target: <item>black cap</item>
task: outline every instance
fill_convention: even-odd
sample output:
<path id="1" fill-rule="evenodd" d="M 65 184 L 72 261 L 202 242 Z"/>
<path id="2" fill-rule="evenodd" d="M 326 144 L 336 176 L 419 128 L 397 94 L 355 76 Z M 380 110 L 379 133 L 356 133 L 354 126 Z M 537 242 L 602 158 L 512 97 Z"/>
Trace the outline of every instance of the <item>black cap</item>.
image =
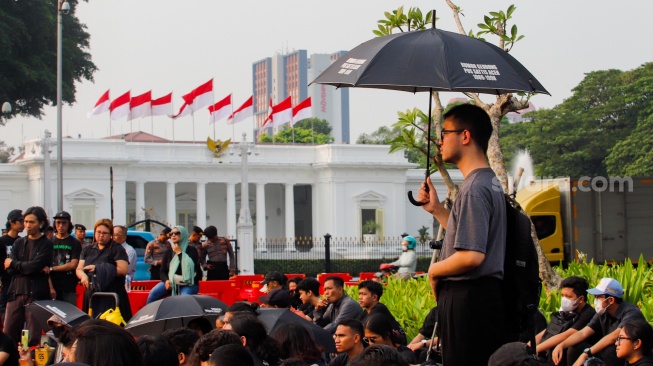
<path id="1" fill-rule="evenodd" d="M 275 289 L 271 291 L 266 295 L 259 297 L 259 301 L 265 304 L 281 308 L 289 308 L 290 304 L 290 295 L 287 289 Z"/>
<path id="2" fill-rule="evenodd" d="M 22 210 L 17 209 L 13 209 L 15 210 L 10 211 L 7 217 L 7 220 L 10 221 L 17 221 L 25 219 L 22 213 Z"/>
<path id="3" fill-rule="evenodd" d="M 197 234 L 201 236 L 205 234 L 204 233 L 203 230 L 199 227 L 198 226 L 194 226 L 192 231 Z"/>
<path id="4" fill-rule="evenodd" d="M 75 230 L 80 230 L 80 229 L 85 231 L 87 230 L 85 226 L 82 224 L 75 224 Z"/>
<path id="5" fill-rule="evenodd" d="M 71 220 L 71 216 L 69 213 L 65 211 L 60 211 L 62 212 L 58 212 L 54 217 L 54 219 L 66 219 L 70 221 Z"/>
<path id="6" fill-rule="evenodd" d="M 268 273 L 267 273 L 264 279 L 261 283 L 262 285 L 266 285 L 267 284 L 271 281 L 277 281 L 281 286 L 285 285 L 287 278 L 283 275 L 280 273 L 276 271 L 272 271 Z"/>

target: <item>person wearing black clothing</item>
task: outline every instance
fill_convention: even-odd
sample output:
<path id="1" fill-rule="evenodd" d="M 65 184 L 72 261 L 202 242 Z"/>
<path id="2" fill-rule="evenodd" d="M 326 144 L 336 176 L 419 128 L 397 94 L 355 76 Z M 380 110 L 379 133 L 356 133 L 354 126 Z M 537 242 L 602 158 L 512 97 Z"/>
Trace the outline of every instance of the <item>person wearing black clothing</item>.
<path id="1" fill-rule="evenodd" d="M 205 228 L 204 233 L 207 239 L 203 244 L 204 252 L 208 258 L 205 265 L 205 269 L 207 270 L 207 280 L 228 280 L 230 276 L 235 275 L 235 260 L 233 248 L 228 238 L 219 237 L 217 229 L 215 226 L 209 226 Z"/>
<path id="2" fill-rule="evenodd" d="M 382 314 L 375 314 L 370 316 L 366 319 L 364 324 L 365 340 L 371 345 L 375 345 L 380 344 L 390 346 L 396 349 L 407 363 L 412 364 L 416 364 L 417 360 L 415 355 L 412 350 L 403 345 L 400 345 L 393 331 L 391 322 L 387 317 Z"/>
<path id="3" fill-rule="evenodd" d="M 637 320 L 625 324 L 621 330 L 619 335 L 615 343 L 616 347 L 616 354 L 618 358 L 626 360 L 625 366 L 653 366 L 653 329 L 648 322 L 641 320 Z"/>
<path id="4" fill-rule="evenodd" d="M 407 346 L 409 348 L 415 352 L 418 362 L 422 363 L 426 359 L 427 353 L 425 350 L 432 349 L 439 343 L 437 337 L 431 339 L 438 317 L 438 313 L 437 306 L 434 306 L 426 316 L 418 333 Z M 440 359 L 438 354 L 438 359 Z"/>
<path id="5" fill-rule="evenodd" d="M 335 347 L 339 354 L 335 358 L 330 361 L 329 366 L 344 366 L 348 364 L 349 360 L 353 359 L 364 350 L 365 344 L 363 340 L 364 336 L 364 329 L 362 324 L 358 320 L 352 319 L 347 319 L 338 323 L 334 335 Z"/>
<path id="6" fill-rule="evenodd" d="M 379 302 L 383 292 L 383 285 L 374 281 L 367 280 L 360 282 L 358 286 L 359 292 L 358 302 L 364 310 L 356 319 L 363 323 L 366 318 L 374 314 L 381 314 L 387 318 L 391 323 L 397 340 L 399 340 L 401 345 L 406 345 L 407 343 L 404 329 L 400 325 L 385 304 Z"/>
<path id="7" fill-rule="evenodd" d="M 13 278 L 8 290 L 8 300 L 4 325 L 4 332 L 12 338 L 16 344 L 20 341 L 24 322 L 30 333 L 29 346 L 39 345 L 41 330 L 37 318 L 30 312 L 26 311 L 26 305 L 37 300 L 45 300 L 50 298 L 50 290 L 48 276 L 43 270 L 49 266 L 52 256 L 52 244 L 41 232 L 48 223 L 47 216 L 43 208 L 36 206 L 28 208 L 25 212 L 24 223 L 28 235 L 15 241 L 12 252 L 4 262 L 4 267 Z"/>
<path id="8" fill-rule="evenodd" d="M 120 312 L 126 323 L 132 317 L 129 299 L 124 285 L 128 267 L 128 257 L 124 248 L 112 240 L 113 225 L 110 219 L 102 219 L 95 223 L 93 244 L 86 246 L 82 251 L 76 273 L 81 283 L 85 287 L 83 311 L 88 312 L 91 295 L 95 292 L 113 292 L 118 295 Z M 115 307 L 114 300 L 106 298 L 98 298 L 92 303 L 93 317 Z"/>
<path id="9" fill-rule="evenodd" d="M 162 281 L 151 290 L 146 302 L 148 304 L 161 298 L 167 294 L 178 295 L 188 295 L 197 294 L 199 289 L 199 282 L 202 278 L 202 273 L 196 248 L 188 244 L 189 235 L 186 229 L 182 226 L 177 226 L 170 231 L 172 246 L 170 250 L 165 253 L 162 261 L 160 277 Z"/>
<path id="10" fill-rule="evenodd" d="M 7 254 L 13 246 L 14 242 L 18 239 L 19 235 L 24 229 L 23 219 L 24 219 L 22 211 L 18 209 L 10 211 L 7 217 L 6 228 L 6 234 L 0 237 L 0 263 L 4 264 Z M 0 266 L 0 276 L 1 286 L 0 293 L 0 322 L 4 323 L 4 318 L 7 300 L 7 291 L 11 281 L 11 277 L 4 268 L 4 266 Z"/>
<path id="11" fill-rule="evenodd" d="M 17 348 L 15 343 L 12 338 L 1 332 L 0 333 L 0 365 L 7 366 L 19 366 L 19 356 Z"/>
<path id="12" fill-rule="evenodd" d="M 52 238 L 53 246 L 53 255 L 51 264 L 47 271 L 49 274 L 55 293 L 56 299 L 76 305 L 77 301 L 76 287 L 79 281 L 75 273 L 79 260 L 81 252 L 81 244 L 77 239 L 70 235 L 73 229 L 70 214 L 64 210 L 55 215 L 54 220 L 54 224 L 57 229 L 57 234 Z"/>

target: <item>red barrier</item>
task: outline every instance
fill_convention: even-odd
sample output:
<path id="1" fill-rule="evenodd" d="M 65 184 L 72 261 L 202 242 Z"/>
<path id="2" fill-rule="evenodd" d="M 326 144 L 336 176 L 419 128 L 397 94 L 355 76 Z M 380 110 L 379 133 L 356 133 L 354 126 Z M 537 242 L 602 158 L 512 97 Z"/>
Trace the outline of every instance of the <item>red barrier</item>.
<path id="1" fill-rule="evenodd" d="M 128 294 L 128 296 L 130 303 L 132 314 L 136 314 L 141 308 L 145 306 L 150 290 L 131 290 Z"/>
<path id="2" fill-rule="evenodd" d="M 134 290 L 139 290 L 143 291 L 145 290 L 149 291 L 150 290 L 159 283 L 162 281 L 158 280 L 144 280 L 142 281 L 132 281 L 131 284 L 131 289 Z"/>
<path id="3" fill-rule="evenodd" d="M 199 281 L 199 294 L 206 295 L 218 298 L 226 304 L 231 305 L 236 302 L 239 297 L 239 290 L 236 286 L 236 281 L 232 280 L 213 280 L 209 281 Z"/>
<path id="4" fill-rule="evenodd" d="M 305 274 L 294 273 L 292 274 L 285 274 L 286 278 L 289 280 L 295 277 L 299 277 L 303 279 L 307 278 Z"/>
<path id="5" fill-rule="evenodd" d="M 324 289 L 324 283 L 327 277 L 337 277 L 342 278 L 345 283 L 351 280 L 352 276 L 348 273 L 322 273 L 318 274 L 317 279 L 320 284 L 320 293 L 323 293 Z"/>

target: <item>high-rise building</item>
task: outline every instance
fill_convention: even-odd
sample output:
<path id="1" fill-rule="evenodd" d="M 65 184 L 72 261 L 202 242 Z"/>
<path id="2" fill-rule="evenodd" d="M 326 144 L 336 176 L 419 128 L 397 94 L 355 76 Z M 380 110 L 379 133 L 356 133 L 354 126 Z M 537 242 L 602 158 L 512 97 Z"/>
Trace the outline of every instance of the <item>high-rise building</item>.
<path id="1" fill-rule="evenodd" d="M 332 127 L 332 133 L 336 143 L 349 143 L 349 91 L 345 88 L 336 90 L 336 87 L 316 84 L 309 86 L 307 85 L 332 63 L 346 52 L 342 51 L 330 54 L 314 54 L 308 57 L 306 50 L 299 50 L 283 54 L 278 54 L 255 62 L 252 66 L 253 79 L 254 113 L 256 124 L 256 136 L 265 133 L 273 133 L 272 128 L 261 128 L 269 114 L 270 99 L 275 104 L 291 96 L 293 106 L 310 96 L 312 100 L 313 115 L 317 118 L 326 120 Z"/>

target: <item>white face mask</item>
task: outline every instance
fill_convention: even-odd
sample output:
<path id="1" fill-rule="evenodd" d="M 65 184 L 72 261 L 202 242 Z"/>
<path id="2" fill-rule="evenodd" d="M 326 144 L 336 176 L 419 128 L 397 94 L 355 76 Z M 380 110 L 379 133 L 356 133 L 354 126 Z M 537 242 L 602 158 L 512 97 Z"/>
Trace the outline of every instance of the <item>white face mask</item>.
<path id="1" fill-rule="evenodd" d="M 563 297 L 561 302 L 561 306 L 560 311 L 571 312 L 575 310 L 577 308 L 578 304 L 580 298 L 578 298 L 574 301 L 565 297 Z"/>
<path id="2" fill-rule="evenodd" d="M 266 294 L 269 292 L 267 284 L 265 284 L 259 291 Z"/>
<path id="3" fill-rule="evenodd" d="M 405 252 L 408 250 L 408 247 L 404 245 L 402 245 L 402 251 Z"/>
<path id="4" fill-rule="evenodd" d="M 609 306 L 609 304 L 606 308 L 602 307 L 603 301 L 604 303 L 607 299 L 607 298 L 603 300 L 597 299 L 594 300 L 594 306 L 597 314 L 600 316 L 604 314 Z"/>

